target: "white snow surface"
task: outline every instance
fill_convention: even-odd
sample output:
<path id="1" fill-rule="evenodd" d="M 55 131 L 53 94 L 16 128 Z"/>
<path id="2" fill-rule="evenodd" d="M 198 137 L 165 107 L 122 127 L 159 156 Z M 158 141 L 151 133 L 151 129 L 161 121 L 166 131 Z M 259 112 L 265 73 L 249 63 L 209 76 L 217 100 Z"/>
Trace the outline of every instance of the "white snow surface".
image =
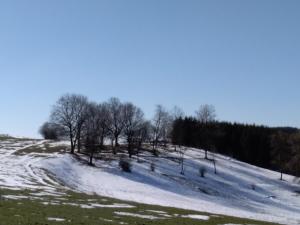
<path id="1" fill-rule="evenodd" d="M 201 220 L 209 220 L 209 216 L 199 215 L 195 215 L 189 214 L 191 215 L 182 215 L 181 217 L 185 218 L 189 218 Z"/>
<path id="2" fill-rule="evenodd" d="M 185 175 L 180 175 L 181 167 L 178 162 L 165 158 L 154 158 L 149 155 L 140 156 L 140 162 L 135 158 L 131 160 L 132 166 L 132 173 L 126 173 L 121 171 L 118 166 L 118 161 L 106 161 L 96 160 L 96 167 L 91 167 L 79 161 L 69 154 L 33 153 L 22 155 L 14 155 L 15 151 L 32 146 L 43 146 L 44 141 L 21 141 L 0 141 L 0 187 L 15 189 L 29 189 L 38 190 L 42 193 L 57 196 L 64 195 L 59 191 L 64 188 L 70 188 L 87 193 L 94 193 L 103 196 L 143 203 L 189 209 L 201 212 L 206 212 L 273 222 L 289 225 L 300 225 L 300 185 L 296 178 L 288 175 L 284 175 L 285 181 L 279 181 L 280 173 L 256 167 L 221 155 L 208 155 L 215 158 L 218 173 L 214 175 L 212 163 L 203 159 L 205 153 L 201 150 L 189 148 L 186 152 L 184 161 L 185 167 Z M 204 179 L 199 176 L 199 167 L 205 167 L 207 171 Z M 155 173 L 150 170 L 150 163 L 155 163 Z M 165 153 L 161 156 L 177 156 L 177 153 Z"/>
<path id="3" fill-rule="evenodd" d="M 300 196 L 296 192 L 300 190 L 300 186 L 296 181 L 296 177 L 285 175 L 285 181 L 279 181 L 279 173 L 257 167 L 220 155 L 214 155 L 217 165 L 218 174 L 214 174 L 212 163 L 203 159 L 204 152 L 197 149 L 187 149 L 185 157 L 185 175 L 180 174 L 181 168 L 179 163 L 169 159 L 142 157 L 143 162 L 139 162 L 135 159 L 131 160 L 132 166 L 132 173 L 122 172 L 118 167 L 118 161 L 109 162 L 96 161 L 96 167 L 91 167 L 79 162 L 70 155 L 62 155 L 55 158 L 45 160 L 40 164 L 68 186 L 87 193 L 94 193 L 103 196 L 149 204 L 174 207 L 199 211 L 240 217 L 286 224 L 300 224 Z M 199 176 L 199 167 L 205 167 L 207 171 L 204 179 Z M 150 162 L 155 162 L 155 172 L 150 171 Z M 175 152 L 167 155 L 175 155 Z"/>
<path id="4" fill-rule="evenodd" d="M 41 168 L 33 166 L 41 159 L 40 155 L 32 154 L 22 155 L 22 156 L 13 154 L 16 152 L 33 146 L 39 146 L 44 144 L 44 141 L 34 141 L 8 140 L 6 141 L 0 141 L 0 187 L 5 187 L 17 190 L 26 188 L 31 189 L 36 189 L 43 188 L 47 189 L 47 192 L 55 191 L 54 187 L 50 183 L 56 184 L 56 182 L 51 179 L 46 175 L 45 171 Z"/>
<path id="5" fill-rule="evenodd" d="M 48 217 L 47 219 L 50 221 L 62 222 L 66 220 L 62 218 L 56 218 Z"/>

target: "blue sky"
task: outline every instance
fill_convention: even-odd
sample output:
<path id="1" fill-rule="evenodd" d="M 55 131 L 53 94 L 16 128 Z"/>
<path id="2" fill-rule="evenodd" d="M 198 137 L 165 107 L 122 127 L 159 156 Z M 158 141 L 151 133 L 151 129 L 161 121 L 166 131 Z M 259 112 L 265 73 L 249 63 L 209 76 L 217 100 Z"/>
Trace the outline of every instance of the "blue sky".
<path id="1" fill-rule="evenodd" d="M 151 118 L 155 105 L 159 103 L 170 108 L 174 105 L 179 105 L 188 114 L 193 114 L 199 105 L 207 103 L 215 105 L 220 120 L 262 124 L 273 126 L 291 126 L 300 127 L 300 25 L 300 1 L 252 0 L 245 1 L 155 0 L 126 0 L 88 0 L 45 0 L 25 1 L 8 0 L 0 2 L 0 102 L 1 106 L 0 133 L 27 136 L 37 136 L 38 127 L 48 118 L 51 107 L 60 95 L 67 93 L 78 93 L 86 95 L 92 100 L 101 102 L 112 96 L 117 96 L 123 101 L 131 101 L 143 109 L 147 117 Z"/>

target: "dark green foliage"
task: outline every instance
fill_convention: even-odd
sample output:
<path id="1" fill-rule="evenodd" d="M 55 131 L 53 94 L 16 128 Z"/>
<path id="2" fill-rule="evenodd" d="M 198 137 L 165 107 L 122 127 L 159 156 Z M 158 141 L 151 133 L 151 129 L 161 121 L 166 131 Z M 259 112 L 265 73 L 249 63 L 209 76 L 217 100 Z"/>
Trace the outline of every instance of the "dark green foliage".
<path id="1" fill-rule="evenodd" d="M 58 140 L 59 136 L 61 136 L 63 131 L 62 128 L 57 125 L 52 123 L 47 122 L 43 124 L 40 129 L 39 132 L 42 136 L 44 139 L 53 140 Z"/>
<path id="2" fill-rule="evenodd" d="M 180 118 L 174 121 L 173 125 L 172 140 L 173 144 L 199 148 L 227 155 L 242 161 L 265 168 L 276 169 L 280 170 L 282 167 L 282 163 L 275 159 L 281 155 L 285 155 L 280 158 L 287 157 L 286 163 L 291 160 L 291 154 L 286 150 L 282 146 L 278 141 L 276 142 L 277 137 L 273 136 L 279 132 L 286 134 L 284 138 L 287 141 L 287 139 L 299 131 L 297 129 L 289 128 L 271 128 L 262 126 L 250 125 L 216 121 L 212 122 L 202 123 L 191 117 L 184 118 Z M 295 166 L 293 170 L 290 166 L 285 166 L 285 172 L 291 173 L 296 175 Z M 300 140 L 298 145 L 296 144 L 292 145 L 295 153 L 300 151 L 295 147 L 300 145 Z"/>

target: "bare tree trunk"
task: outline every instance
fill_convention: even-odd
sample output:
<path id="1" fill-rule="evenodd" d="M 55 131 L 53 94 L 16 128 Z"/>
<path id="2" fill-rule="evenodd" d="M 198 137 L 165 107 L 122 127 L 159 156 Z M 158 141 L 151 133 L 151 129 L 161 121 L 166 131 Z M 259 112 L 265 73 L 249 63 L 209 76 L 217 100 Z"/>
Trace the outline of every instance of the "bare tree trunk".
<path id="1" fill-rule="evenodd" d="M 115 135 L 115 142 L 113 148 L 113 154 L 116 155 L 117 153 L 118 139 L 117 135 L 116 137 Z"/>
<path id="2" fill-rule="evenodd" d="M 100 140 L 100 146 L 103 147 L 104 143 L 104 135 L 102 133 Z"/>
<path id="3" fill-rule="evenodd" d="M 132 140 L 130 136 L 128 139 L 127 137 L 127 139 L 128 144 L 127 149 L 130 159 L 132 156 Z"/>
<path id="4" fill-rule="evenodd" d="M 214 173 L 217 174 L 217 170 L 215 160 L 213 160 L 214 168 Z"/>
<path id="5" fill-rule="evenodd" d="M 95 153 L 91 152 L 90 154 L 90 158 L 89 163 L 91 165 L 93 165 L 92 161 L 93 159 L 93 154 Z"/>
<path id="6" fill-rule="evenodd" d="M 157 156 L 157 153 L 155 141 L 153 143 L 153 155 L 156 156 Z"/>
<path id="7" fill-rule="evenodd" d="M 77 150 L 79 154 L 81 151 L 81 127 L 82 129 L 81 125 L 78 125 L 77 132 L 77 136 L 76 134 L 77 138 Z"/>
<path id="8" fill-rule="evenodd" d="M 118 135 L 115 135 L 115 147 L 119 146 L 118 139 Z"/>
<path id="9" fill-rule="evenodd" d="M 184 175 L 184 156 L 182 156 L 181 161 L 181 174 Z"/>
<path id="10" fill-rule="evenodd" d="M 71 154 L 74 154 L 74 148 L 75 150 L 74 144 L 72 138 L 71 141 Z"/>
<path id="11" fill-rule="evenodd" d="M 142 147 L 142 142 L 140 140 L 138 143 L 137 156 L 139 156 L 140 151 Z"/>
<path id="12" fill-rule="evenodd" d="M 73 137 L 72 130 L 70 127 L 70 133 L 69 133 L 71 145 L 71 154 L 74 154 L 75 146 L 74 142 L 73 141 Z"/>
<path id="13" fill-rule="evenodd" d="M 129 152 L 129 158 L 132 158 L 132 149 L 129 149 L 128 154 Z"/>
<path id="14" fill-rule="evenodd" d="M 158 141 L 156 140 L 155 140 L 153 142 L 153 155 L 157 156 L 157 150 L 156 147 L 157 149 L 157 145 Z"/>
<path id="15" fill-rule="evenodd" d="M 77 146 L 78 153 L 82 152 L 81 151 L 81 138 L 79 134 Z"/>
<path id="16" fill-rule="evenodd" d="M 111 147 L 113 151 L 113 154 L 115 152 L 114 147 L 115 149 L 114 144 L 114 138 L 112 137 L 110 137 L 111 145 Z"/>

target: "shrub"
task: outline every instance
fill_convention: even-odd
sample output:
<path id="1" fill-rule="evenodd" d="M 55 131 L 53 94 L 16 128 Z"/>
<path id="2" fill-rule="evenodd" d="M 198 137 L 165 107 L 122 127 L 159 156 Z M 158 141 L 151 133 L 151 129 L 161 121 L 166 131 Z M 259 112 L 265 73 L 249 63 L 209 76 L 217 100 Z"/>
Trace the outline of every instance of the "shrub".
<path id="1" fill-rule="evenodd" d="M 200 167 L 199 172 L 199 173 L 201 177 L 205 177 L 206 172 L 207 172 L 205 167 Z"/>
<path id="2" fill-rule="evenodd" d="M 155 163 L 151 162 L 150 166 L 150 170 L 153 172 L 155 172 Z"/>
<path id="3" fill-rule="evenodd" d="M 132 165 L 126 160 L 121 158 L 119 162 L 119 166 L 122 170 L 123 171 L 129 173 L 133 172 L 132 171 Z"/>
<path id="4" fill-rule="evenodd" d="M 53 140 L 58 140 L 61 135 L 62 137 L 62 128 L 57 125 L 52 123 L 46 122 L 40 128 L 39 132 L 42 136 L 44 139 Z"/>

